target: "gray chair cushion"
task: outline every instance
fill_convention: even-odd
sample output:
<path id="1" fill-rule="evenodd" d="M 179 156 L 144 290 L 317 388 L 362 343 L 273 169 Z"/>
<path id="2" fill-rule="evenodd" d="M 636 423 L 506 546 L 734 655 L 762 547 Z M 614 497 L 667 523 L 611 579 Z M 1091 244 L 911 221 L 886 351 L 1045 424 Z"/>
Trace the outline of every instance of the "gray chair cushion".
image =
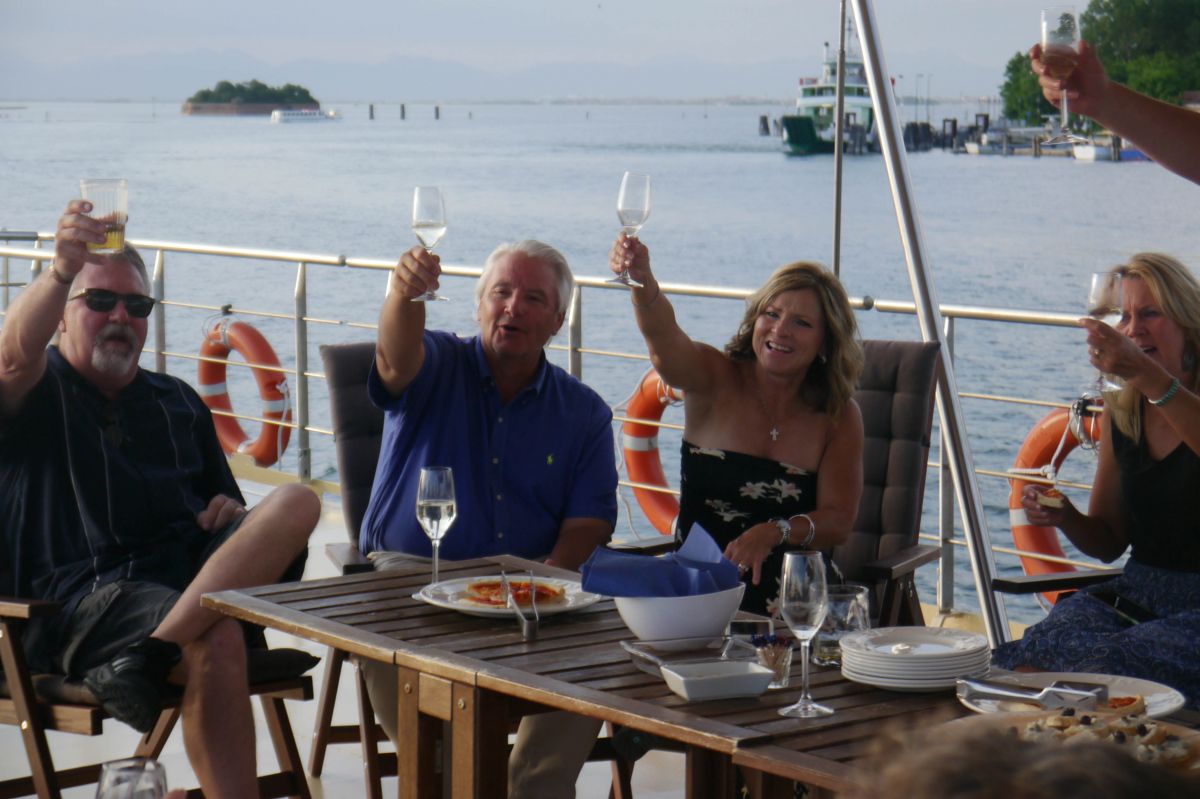
<path id="1" fill-rule="evenodd" d="M 860 565 L 892 554 L 917 542 L 924 491 L 938 362 L 938 344 L 902 341 L 864 340 L 865 367 L 855 398 L 862 412 L 865 436 L 863 461 L 864 485 L 854 530 L 845 543 L 835 549 L 834 560 L 849 580 L 855 580 Z"/>
<path id="2" fill-rule="evenodd" d="M 322 345 L 320 351 L 326 373 L 342 494 L 342 504 L 347 533 L 352 543 L 357 544 L 359 531 L 368 503 L 377 465 L 383 432 L 384 414 L 370 402 L 367 390 L 367 380 L 375 355 L 375 342 L 361 342 L 348 344 Z"/>

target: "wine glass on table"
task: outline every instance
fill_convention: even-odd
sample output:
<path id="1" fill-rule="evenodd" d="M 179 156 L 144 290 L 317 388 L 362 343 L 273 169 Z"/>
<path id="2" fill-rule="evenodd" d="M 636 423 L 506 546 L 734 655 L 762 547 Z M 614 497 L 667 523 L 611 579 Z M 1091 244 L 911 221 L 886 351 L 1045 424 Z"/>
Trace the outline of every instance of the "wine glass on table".
<path id="1" fill-rule="evenodd" d="M 828 609 L 825 563 L 821 552 L 792 551 L 785 553 L 779 604 L 782 617 L 797 640 L 801 642 L 802 690 L 800 699 L 794 704 L 779 710 L 780 715 L 798 718 L 814 718 L 832 714 L 833 710 L 814 701 L 809 692 L 809 650 L 812 639 L 821 628 Z"/>
<path id="2" fill-rule="evenodd" d="M 1112 272 L 1100 272 L 1092 274 L 1087 303 L 1088 314 L 1091 318 L 1101 321 L 1114 328 L 1121 322 L 1123 295 L 1121 276 Z M 1119 391 L 1123 386 L 1117 376 L 1099 373 L 1092 387 L 1098 397 L 1107 392 Z"/>
<path id="3" fill-rule="evenodd" d="M 100 778 L 97 785 L 96 799 L 164 799 L 167 794 L 167 781 L 165 769 L 158 761 L 148 758 L 134 757 L 104 763 L 101 768 Z"/>
<path id="4" fill-rule="evenodd" d="M 456 514 L 455 493 L 452 468 L 442 466 L 422 467 L 420 474 L 416 504 L 416 514 L 418 521 L 430 539 L 432 544 L 433 584 L 439 582 L 439 543 L 455 520 Z"/>
<path id="5" fill-rule="evenodd" d="M 649 217 L 651 206 L 651 183 L 649 175 L 624 172 L 617 203 L 617 213 L 625 234 L 631 237 L 636 236 Z M 632 287 L 639 288 L 643 285 L 634 280 L 626 268 L 615 278 L 608 280 L 609 283 L 617 283 Z"/>
<path id="6" fill-rule="evenodd" d="M 1052 6 L 1042 11 L 1041 26 L 1041 60 L 1046 73 L 1053 78 L 1065 80 L 1073 73 L 1078 63 L 1080 40 L 1078 17 L 1073 6 Z M 1069 127 L 1068 100 L 1064 89 L 1060 99 L 1061 126 L 1059 134 L 1042 142 L 1047 145 L 1086 143 L 1088 140 L 1073 134 Z"/>
<path id="7" fill-rule="evenodd" d="M 412 229 L 427 252 L 432 252 L 447 230 L 447 223 L 443 197 L 438 187 L 418 186 L 414 191 L 412 217 Z M 417 302 L 448 300 L 431 289 L 411 300 Z"/>

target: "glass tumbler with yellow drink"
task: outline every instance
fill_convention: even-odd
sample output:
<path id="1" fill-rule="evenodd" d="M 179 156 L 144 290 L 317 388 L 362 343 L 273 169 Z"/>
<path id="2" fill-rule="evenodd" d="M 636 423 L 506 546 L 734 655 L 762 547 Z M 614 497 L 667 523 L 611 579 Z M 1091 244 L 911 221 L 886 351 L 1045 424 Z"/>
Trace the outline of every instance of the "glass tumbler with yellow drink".
<path id="1" fill-rule="evenodd" d="M 87 244 L 90 252 L 109 254 L 121 252 L 124 248 L 126 223 L 128 214 L 128 182 L 124 179 L 82 179 L 80 185 L 82 198 L 92 203 L 91 218 L 106 223 L 106 241 L 101 244 Z"/>

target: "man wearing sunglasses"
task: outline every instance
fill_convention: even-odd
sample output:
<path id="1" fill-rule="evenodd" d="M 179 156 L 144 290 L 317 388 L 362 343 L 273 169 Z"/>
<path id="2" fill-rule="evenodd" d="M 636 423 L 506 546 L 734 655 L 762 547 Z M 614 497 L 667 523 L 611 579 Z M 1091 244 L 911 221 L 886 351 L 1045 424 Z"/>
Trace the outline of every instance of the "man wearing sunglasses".
<path id="1" fill-rule="evenodd" d="M 199 606 L 202 593 L 273 582 L 299 562 L 319 515 L 319 499 L 303 485 L 281 486 L 248 512 L 216 437 L 212 417 L 194 390 L 179 379 L 138 367 L 153 305 L 143 260 L 132 246 L 113 256 L 88 253 L 87 245 L 104 241 L 104 223 L 89 218 L 90 202 L 74 199 L 58 223 L 53 264 L 19 294 L 0 327 L 0 530 L 6 548 L 0 564 L 0 592 L 59 602 L 63 610 L 47 623 L 31 625 L 25 638 L 32 667 L 84 679 L 110 714 L 145 733 L 156 722 L 168 681 L 183 686 L 184 741 L 206 796 L 257 796 L 253 719 L 247 689 L 246 648 L 240 624 Z"/>

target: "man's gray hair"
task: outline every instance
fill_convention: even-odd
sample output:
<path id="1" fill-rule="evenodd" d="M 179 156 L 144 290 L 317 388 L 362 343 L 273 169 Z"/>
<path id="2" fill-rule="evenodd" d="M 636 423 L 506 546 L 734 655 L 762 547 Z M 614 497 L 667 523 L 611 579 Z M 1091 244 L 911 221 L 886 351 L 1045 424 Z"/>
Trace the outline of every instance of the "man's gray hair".
<path id="1" fill-rule="evenodd" d="M 481 300 L 491 272 L 498 261 L 505 256 L 518 253 L 537 260 L 551 267 L 555 274 L 558 312 L 565 313 L 574 289 L 575 281 L 565 256 L 558 250 L 552 246 L 536 240 L 527 239 L 512 243 L 501 243 L 487 258 L 475 290 L 477 305 Z"/>
<path id="2" fill-rule="evenodd" d="M 147 268 L 142 257 L 136 248 L 130 244 L 126 243 L 121 253 L 113 254 L 112 258 L 126 261 L 129 265 L 133 266 L 140 276 L 143 282 L 145 291 L 149 294 L 151 291 L 151 284 Z"/>

